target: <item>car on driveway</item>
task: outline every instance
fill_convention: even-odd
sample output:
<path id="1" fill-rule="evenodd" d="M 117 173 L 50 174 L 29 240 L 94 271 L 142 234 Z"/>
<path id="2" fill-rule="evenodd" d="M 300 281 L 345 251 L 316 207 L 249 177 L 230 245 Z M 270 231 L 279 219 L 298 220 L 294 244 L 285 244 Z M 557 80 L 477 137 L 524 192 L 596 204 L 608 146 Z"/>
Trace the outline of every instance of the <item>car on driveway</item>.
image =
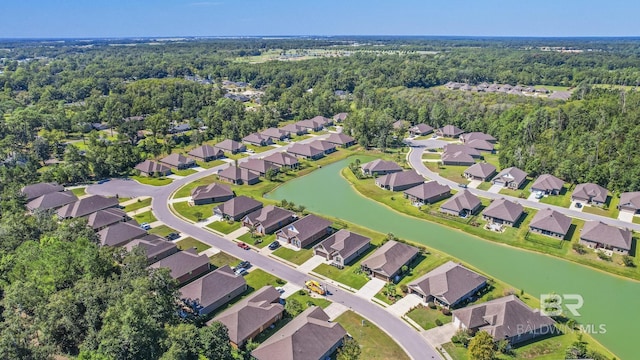
<path id="1" fill-rule="evenodd" d="M 234 268 L 238 269 L 241 268 L 245 268 L 247 269 L 251 267 L 251 263 L 248 261 L 242 261 Z"/>
<path id="2" fill-rule="evenodd" d="M 242 242 L 238 242 L 237 246 L 243 248 L 241 249 L 249 250 L 250 248 L 246 243 Z"/>
<path id="3" fill-rule="evenodd" d="M 277 241 L 273 241 L 275 242 L 270 243 L 268 247 L 269 247 L 270 250 L 274 250 L 278 248 L 279 246 L 280 248 L 280 243 Z"/>
<path id="4" fill-rule="evenodd" d="M 140 227 L 145 230 L 150 230 L 151 228 L 150 224 L 146 222 L 145 222 L 141 224 L 140 223 Z"/>
<path id="5" fill-rule="evenodd" d="M 166 236 L 167 241 L 168 240 L 175 240 L 179 238 L 181 234 L 174 232 L 171 233 Z"/>
<path id="6" fill-rule="evenodd" d="M 234 272 L 237 275 L 246 275 L 247 273 L 247 269 L 245 268 L 236 268 Z"/>

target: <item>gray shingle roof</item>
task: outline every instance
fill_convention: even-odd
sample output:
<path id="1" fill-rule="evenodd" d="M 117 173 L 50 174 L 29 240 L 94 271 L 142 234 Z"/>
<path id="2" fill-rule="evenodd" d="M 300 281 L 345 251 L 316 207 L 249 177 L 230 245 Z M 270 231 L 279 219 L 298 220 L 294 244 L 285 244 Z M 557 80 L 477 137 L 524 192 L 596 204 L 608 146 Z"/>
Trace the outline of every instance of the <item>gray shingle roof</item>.
<path id="1" fill-rule="evenodd" d="M 463 172 L 470 175 L 476 177 L 486 178 L 495 173 L 497 169 L 494 165 L 487 163 L 477 163 L 472 165 Z"/>
<path id="2" fill-rule="evenodd" d="M 30 201 L 41 196 L 49 193 L 63 191 L 64 187 L 54 182 L 48 183 L 38 183 L 25 186 L 21 189 L 22 194 L 26 195 L 26 200 Z"/>
<path id="3" fill-rule="evenodd" d="M 207 144 L 200 146 L 190 151 L 188 154 L 192 156 L 200 158 L 219 157 L 223 155 L 223 150 Z"/>
<path id="4" fill-rule="evenodd" d="M 331 133 L 326 139 L 326 141 L 334 144 L 341 145 L 345 145 L 345 144 L 354 142 L 355 140 L 354 138 L 348 135 L 341 133 Z"/>
<path id="5" fill-rule="evenodd" d="M 625 192 L 620 195 L 620 206 L 623 206 L 631 208 L 640 209 L 640 192 Z"/>
<path id="6" fill-rule="evenodd" d="M 434 128 L 424 123 L 420 123 L 410 128 L 409 131 L 412 132 L 423 134 L 427 134 L 433 132 Z"/>
<path id="7" fill-rule="evenodd" d="M 173 153 L 161 159 L 160 162 L 176 167 L 184 165 L 192 166 L 195 165 L 195 160 L 192 159 L 185 156 L 181 154 L 175 153 Z"/>
<path id="8" fill-rule="evenodd" d="M 465 145 L 480 151 L 493 151 L 495 147 L 493 144 L 485 140 L 479 139 L 476 139 L 465 142 Z"/>
<path id="9" fill-rule="evenodd" d="M 87 217 L 87 224 L 95 230 L 127 219 L 127 215 L 123 210 L 116 208 L 107 208 L 109 209 L 100 210 L 92 214 Z"/>
<path id="10" fill-rule="evenodd" d="M 232 152 L 237 151 L 244 147 L 245 146 L 241 143 L 230 139 L 226 139 L 222 141 L 216 144 L 215 143 L 215 147 L 222 149 L 222 150 Z"/>
<path id="11" fill-rule="evenodd" d="M 263 158 L 265 160 L 280 166 L 294 166 L 300 163 L 296 157 L 285 152 L 275 152 Z"/>
<path id="12" fill-rule="evenodd" d="M 451 189 L 448 186 L 440 184 L 435 181 L 430 181 L 416 186 L 404 191 L 404 194 L 410 195 L 422 200 L 430 199 L 430 198 L 442 196 L 446 194 L 450 194 Z"/>
<path id="13" fill-rule="evenodd" d="M 481 132 L 472 132 L 461 135 L 461 139 L 465 142 L 466 142 L 478 139 L 481 140 L 490 141 L 488 142 L 496 141 L 496 138 L 488 134 Z"/>
<path id="14" fill-rule="evenodd" d="M 191 195 L 193 200 L 197 200 L 204 199 L 224 197 L 230 196 L 234 196 L 234 192 L 232 191 L 230 187 L 224 184 L 216 183 L 210 183 L 212 184 L 199 186 L 192 190 Z"/>
<path id="15" fill-rule="evenodd" d="M 387 276 L 391 276 L 401 269 L 408 261 L 418 254 L 419 250 L 418 248 L 402 243 L 390 240 L 379 248 L 370 256 L 360 263 L 372 270 Z"/>
<path id="16" fill-rule="evenodd" d="M 134 221 L 132 222 L 118 222 L 98 232 L 102 247 L 103 246 L 121 246 L 132 240 L 143 236 L 148 233 L 143 229 Z"/>
<path id="17" fill-rule="evenodd" d="M 180 251 L 156 262 L 149 267 L 156 269 L 161 268 L 168 268 L 173 279 L 177 279 L 209 263 L 209 259 L 205 254 L 199 255 L 194 248 L 186 250 Z M 184 287 L 180 290 L 184 289 Z"/>
<path id="18" fill-rule="evenodd" d="M 445 126 L 437 130 L 444 136 L 449 137 L 457 137 L 463 133 L 465 131 L 453 125 L 445 125 Z"/>
<path id="19" fill-rule="evenodd" d="M 117 206 L 119 202 L 117 198 L 109 198 L 98 195 L 91 196 L 80 199 L 75 202 L 65 205 L 57 210 L 58 216 L 62 218 L 74 218 L 88 215 L 99 210 Z"/>
<path id="20" fill-rule="evenodd" d="M 215 208 L 218 209 L 224 214 L 231 217 L 236 217 L 246 213 L 262 207 L 262 203 L 256 200 L 246 196 L 238 196 L 223 203 Z"/>
<path id="21" fill-rule="evenodd" d="M 245 161 L 239 162 L 238 167 L 246 169 L 261 174 L 265 174 L 269 170 L 277 170 L 278 166 L 270 162 L 263 159 L 258 159 L 252 158 Z"/>
<path id="22" fill-rule="evenodd" d="M 598 221 L 589 221 L 585 223 L 581 232 L 580 238 L 585 240 L 613 246 L 621 249 L 630 250 L 632 241 L 632 233 L 627 229 L 623 229 L 608 225 Z"/>
<path id="23" fill-rule="evenodd" d="M 263 227 L 268 228 L 280 222 L 292 217 L 296 214 L 291 211 L 277 207 L 273 205 L 269 205 L 261 209 L 246 215 L 254 225 L 257 224 L 261 224 Z"/>
<path id="24" fill-rule="evenodd" d="M 483 215 L 494 218 L 505 220 L 512 222 L 516 222 L 520 217 L 523 213 L 523 207 L 519 204 L 502 198 L 493 201 L 483 212 Z"/>
<path id="25" fill-rule="evenodd" d="M 218 173 L 218 175 L 223 178 L 228 179 L 235 181 L 241 180 L 247 182 L 258 179 L 259 178 L 259 174 L 249 170 L 231 165 Z"/>
<path id="26" fill-rule="evenodd" d="M 601 186 L 593 183 L 584 183 L 576 185 L 576 186 L 572 194 L 572 198 L 581 199 L 587 201 L 591 198 L 593 200 L 602 203 L 606 202 L 608 190 Z"/>
<path id="27" fill-rule="evenodd" d="M 246 286 L 246 282 L 243 276 L 235 275 L 232 269 L 227 264 L 206 275 L 180 288 L 181 298 L 186 299 L 197 300 L 201 306 L 206 307 L 224 298 L 233 291 Z M 174 256 L 182 252 L 180 252 L 160 261 L 159 263 Z M 205 254 L 204 258 L 208 260 Z"/>
<path id="28" fill-rule="evenodd" d="M 284 136 L 288 136 L 290 132 L 277 128 L 268 128 L 259 133 L 265 137 L 269 137 L 279 139 Z"/>
<path id="29" fill-rule="evenodd" d="M 242 139 L 243 141 L 251 143 L 260 144 L 264 142 L 267 142 L 271 140 L 271 137 L 264 135 L 260 133 L 253 133 L 246 136 Z"/>
<path id="30" fill-rule="evenodd" d="M 474 158 L 470 155 L 467 153 L 463 151 L 456 151 L 454 152 L 444 152 L 441 156 L 441 160 L 444 162 L 455 162 L 465 164 L 471 164 L 475 162 Z"/>
<path id="31" fill-rule="evenodd" d="M 142 248 L 147 257 L 148 260 L 152 260 L 158 255 L 175 249 L 177 253 L 177 247 L 175 243 L 167 240 L 157 235 L 153 234 L 149 234 L 141 238 L 134 239 L 125 245 L 126 251 L 132 251 L 134 247 L 138 246 Z"/>
<path id="32" fill-rule="evenodd" d="M 459 264 L 450 261 L 438 267 L 419 278 L 408 285 L 412 289 L 426 296 L 432 296 L 450 305 L 455 304 L 460 301 L 463 297 L 487 281 L 487 278 L 474 272 Z"/>
<path id="33" fill-rule="evenodd" d="M 135 167 L 135 169 L 147 174 L 152 173 L 158 172 L 163 173 L 170 171 L 170 168 L 167 166 L 158 162 L 150 160 L 146 160 L 141 163 L 137 164 Z"/>
<path id="34" fill-rule="evenodd" d="M 531 187 L 533 189 L 548 191 L 552 191 L 555 190 L 560 191 L 564 185 L 564 181 L 552 175 L 548 174 L 543 174 L 538 177 L 534 182 Z"/>
<path id="35" fill-rule="evenodd" d="M 526 179 L 527 173 L 520 169 L 516 167 L 510 167 L 504 169 L 494 177 L 493 182 L 500 179 L 506 182 L 514 182 L 520 184 Z"/>
<path id="36" fill-rule="evenodd" d="M 27 209 L 32 210 L 46 210 L 58 208 L 67 204 L 73 203 L 79 199 L 70 191 L 61 191 L 55 192 L 47 193 L 30 201 L 26 205 Z"/>
<path id="37" fill-rule="evenodd" d="M 309 144 L 295 143 L 289 147 L 286 151 L 292 154 L 305 156 L 308 157 L 314 157 L 324 153 L 323 150 L 313 147 Z"/>
<path id="38" fill-rule="evenodd" d="M 461 144 L 446 144 L 443 149 L 444 149 L 443 153 L 451 153 L 462 152 L 467 154 L 473 157 L 480 157 L 481 153 L 476 149 L 470 146 L 465 145 Z"/>
<path id="39" fill-rule="evenodd" d="M 474 209 L 481 204 L 480 199 L 466 189 L 457 193 L 451 198 L 447 201 L 441 205 L 441 208 L 457 212 L 460 212 L 464 210 L 469 211 Z"/>
<path id="40" fill-rule="evenodd" d="M 560 234 L 566 234 L 570 227 L 572 219 L 563 214 L 554 210 L 547 208 L 548 209 L 539 210 L 530 223 L 530 227 L 536 228 L 549 231 Z"/>
<path id="41" fill-rule="evenodd" d="M 396 172 L 382 176 L 376 179 L 376 183 L 384 186 L 388 186 L 392 188 L 409 185 L 422 183 L 426 180 L 414 170 L 405 170 L 407 171 Z"/>
<path id="42" fill-rule="evenodd" d="M 348 258 L 364 246 L 369 243 L 371 239 L 356 233 L 351 232 L 345 229 L 342 229 L 333 234 L 316 246 L 317 247 L 321 247 L 330 253 L 336 252 L 344 259 Z"/>
<path id="43" fill-rule="evenodd" d="M 288 238 L 296 237 L 302 243 L 303 243 L 314 235 L 326 229 L 331 226 L 332 222 L 323 218 L 312 214 L 310 214 L 288 225 L 280 230 L 279 231 Z"/>
<path id="44" fill-rule="evenodd" d="M 401 171 L 402 169 L 398 164 L 392 161 L 388 161 L 380 159 L 377 159 L 370 162 L 366 163 L 361 166 L 362 169 L 371 172 L 395 171 Z"/>

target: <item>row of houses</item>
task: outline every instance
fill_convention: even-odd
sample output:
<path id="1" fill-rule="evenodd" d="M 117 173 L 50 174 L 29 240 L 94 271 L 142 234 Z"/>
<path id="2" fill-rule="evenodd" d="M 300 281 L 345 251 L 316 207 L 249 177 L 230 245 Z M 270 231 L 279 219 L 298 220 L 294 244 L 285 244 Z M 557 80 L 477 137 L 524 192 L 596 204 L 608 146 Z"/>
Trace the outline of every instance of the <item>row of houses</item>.
<path id="1" fill-rule="evenodd" d="M 548 95 L 549 99 L 567 100 L 571 97 L 572 93 L 571 91 L 551 91 L 543 87 L 535 88 L 531 86 L 527 86 L 517 85 L 513 86 L 509 84 L 495 84 L 481 83 L 476 85 L 472 85 L 465 83 L 449 82 L 444 86 L 450 90 L 457 90 L 473 92 L 497 93 L 501 93 L 513 95 L 528 96 Z"/>

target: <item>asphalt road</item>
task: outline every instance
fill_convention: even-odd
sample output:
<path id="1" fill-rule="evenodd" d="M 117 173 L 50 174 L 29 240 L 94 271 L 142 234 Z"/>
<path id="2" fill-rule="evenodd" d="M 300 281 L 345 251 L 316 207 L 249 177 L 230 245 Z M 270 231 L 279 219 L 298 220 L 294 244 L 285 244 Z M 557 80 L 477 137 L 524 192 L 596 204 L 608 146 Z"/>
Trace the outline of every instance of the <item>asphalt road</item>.
<path id="1" fill-rule="evenodd" d="M 571 217 L 586 220 L 596 220 L 611 225 L 624 228 L 628 228 L 636 231 L 640 231 L 640 224 L 636 224 L 623 221 L 594 214 L 586 213 L 562 207 L 537 202 L 501 194 L 497 194 L 486 191 L 471 188 L 467 188 L 470 192 L 478 196 L 491 199 L 497 199 L 504 198 L 519 203 L 523 206 L 536 209 L 543 209 L 550 208 Z M 422 160 L 422 154 L 427 149 L 438 148 L 442 148 L 444 142 L 436 139 L 418 140 L 412 140 L 408 139 L 404 141 L 411 147 L 410 153 L 408 155 L 408 161 L 412 168 L 422 175 L 430 179 L 449 186 L 454 189 L 458 189 L 458 183 L 447 179 L 432 171 L 425 166 Z"/>
<path id="2" fill-rule="evenodd" d="M 172 194 L 178 189 L 184 185 L 200 178 L 216 173 L 229 165 L 225 164 L 174 181 L 169 185 L 158 187 L 143 185 L 132 180 L 114 179 L 103 184 L 89 186 L 87 193 L 112 196 L 116 194 L 126 197 L 151 196 L 153 213 L 158 219 L 168 226 L 203 242 L 211 245 L 240 259 L 249 261 L 254 265 L 290 283 L 303 287 L 305 281 L 313 277 L 274 259 L 260 254 L 253 250 L 244 250 L 238 247 L 235 243 L 223 238 L 183 220 L 172 213 L 168 206 Z M 328 284 L 329 294 L 327 299 L 345 306 L 356 312 L 381 328 L 403 348 L 409 357 L 416 360 L 429 359 L 441 359 L 440 354 L 414 329 L 402 320 L 369 300 L 358 296 L 346 290 Z M 250 156 L 255 158 L 265 156 L 273 152 L 284 151 L 286 146 Z M 327 136 L 324 135 L 300 141 L 304 143 Z M 316 278 L 319 282 L 324 283 L 321 279 Z"/>

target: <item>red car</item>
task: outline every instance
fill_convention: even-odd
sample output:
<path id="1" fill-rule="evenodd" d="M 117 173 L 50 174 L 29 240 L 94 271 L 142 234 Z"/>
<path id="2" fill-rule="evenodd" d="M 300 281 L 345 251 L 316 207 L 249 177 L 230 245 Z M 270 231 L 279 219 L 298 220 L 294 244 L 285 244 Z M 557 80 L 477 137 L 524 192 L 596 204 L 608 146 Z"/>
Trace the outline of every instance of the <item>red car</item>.
<path id="1" fill-rule="evenodd" d="M 242 242 L 238 242 L 238 247 L 240 247 L 246 250 L 249 250 L 250 248 L 246 243 Z"/>

